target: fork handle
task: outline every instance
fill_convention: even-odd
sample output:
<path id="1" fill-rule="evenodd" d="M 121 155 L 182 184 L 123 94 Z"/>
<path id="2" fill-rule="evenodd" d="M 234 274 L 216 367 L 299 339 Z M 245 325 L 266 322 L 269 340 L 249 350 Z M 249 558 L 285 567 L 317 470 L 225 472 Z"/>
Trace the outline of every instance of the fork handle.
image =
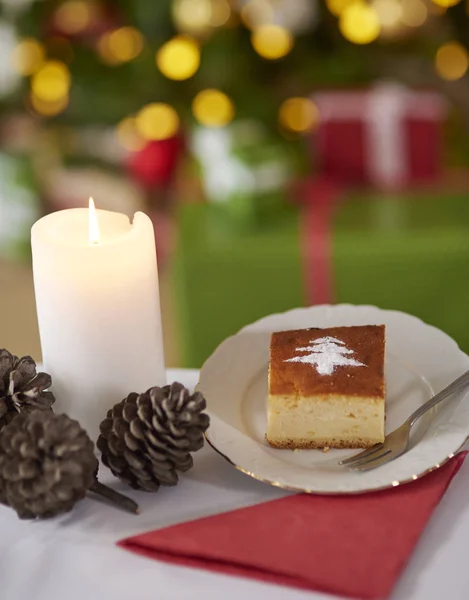
<path id="1" fill-rule="evenodd" d="M 469 370 L 462 375 L 441 391 L 421 406 L 407 419 L 407 423 L 412 427 L 418 419 L 419 419 L 430 410 L 446 399 L 451 395 L 469 386 Z"/>

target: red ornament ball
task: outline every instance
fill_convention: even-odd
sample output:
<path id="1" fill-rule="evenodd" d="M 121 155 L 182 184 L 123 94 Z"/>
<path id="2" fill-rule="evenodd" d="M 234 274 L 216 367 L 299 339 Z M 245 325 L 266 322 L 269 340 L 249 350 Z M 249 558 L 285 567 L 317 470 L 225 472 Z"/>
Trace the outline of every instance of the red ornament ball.
<path id="1" fill-rule="evenodd" d="M 144 186 L 149 188 L 162 187 L 172 182 L 183 148 L 183 141 L 181 137 L 176 136 L 165 140 L 148 142 L 141 150 L 131 153 L 127 160 L 127 170 L 134 179 Z"/>

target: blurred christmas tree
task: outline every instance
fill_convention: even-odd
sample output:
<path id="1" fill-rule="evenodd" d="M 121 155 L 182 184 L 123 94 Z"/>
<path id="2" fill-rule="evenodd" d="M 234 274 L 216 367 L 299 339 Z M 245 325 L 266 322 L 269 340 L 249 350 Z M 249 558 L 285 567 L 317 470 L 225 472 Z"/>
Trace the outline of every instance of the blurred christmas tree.
<path id="1" fill-rule="evenodd" d="M 468 27 L 468 2 L 458 0 L 197 0 L 0 0 L 0 36 L 3 44 L 0 61 L 0 98 L 3 149 L 32 157 L 40 191 L 52 204 L 76 201 L 101 183 L 103 190 L 108 183 L 97 175 L 104 168 L 109 173 L 127 173 L 138 187 L 126 190 L 125 197 L 130 199 L 129 211 L 139 205 L 141 190 L 162 190 L 172 182 L 184 140 L 194 127 L 222 128 L 234 120 L 249 120 L 262 126 L 269 144 L 287 145 L 296 153 L 303 150 L 304 135 L 313 130 L 319 115 L 309 96 L 317 88 L 359 86 L 384 76 L 417 86 L 440 88 L 459 108 L 459 119 L 469 128 Z M 460 123 L 454 125 L 453 163 L 462 164 L 465 159 Z M 49 174 L 82 168 L 68 184 Z M 80 173 L 88 182 L 73 189 Z M 116 201 L 122 180 L 109 194 Z"/>

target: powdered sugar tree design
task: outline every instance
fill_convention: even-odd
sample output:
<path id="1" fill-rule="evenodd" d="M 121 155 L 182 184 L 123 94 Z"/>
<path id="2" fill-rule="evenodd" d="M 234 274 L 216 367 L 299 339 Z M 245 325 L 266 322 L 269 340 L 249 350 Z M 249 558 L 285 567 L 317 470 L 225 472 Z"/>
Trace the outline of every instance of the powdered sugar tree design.
<path id="1" fill-rule="evenodd" d="M 323 375 L 331 375 L 334 371 L 336 367 L 345 366 L 353 366 L 358 367 L 367 366 L 352 357 L 354 352 L 348 348 L 341 340 L 328 336 L 309 341 L 312 345 L 296 348 L 296 352 L 301 352 L 306 354 L 285 360 L 285 362 L 296 362 L 309 364 L 316 367 L 318 374 Z"/>

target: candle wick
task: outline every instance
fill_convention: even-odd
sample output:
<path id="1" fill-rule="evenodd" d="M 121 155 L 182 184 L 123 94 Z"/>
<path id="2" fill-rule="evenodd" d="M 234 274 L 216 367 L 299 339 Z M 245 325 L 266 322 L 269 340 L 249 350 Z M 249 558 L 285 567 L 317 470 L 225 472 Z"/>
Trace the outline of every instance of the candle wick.
<path id="1" fill-rule="evenodd" d="M 97 216 L 94 202 L 91 197 L 89 200 L 89 239 L 92 245 L 97 245 L 100 241 L 100 234 L 98 220 Z"/>

